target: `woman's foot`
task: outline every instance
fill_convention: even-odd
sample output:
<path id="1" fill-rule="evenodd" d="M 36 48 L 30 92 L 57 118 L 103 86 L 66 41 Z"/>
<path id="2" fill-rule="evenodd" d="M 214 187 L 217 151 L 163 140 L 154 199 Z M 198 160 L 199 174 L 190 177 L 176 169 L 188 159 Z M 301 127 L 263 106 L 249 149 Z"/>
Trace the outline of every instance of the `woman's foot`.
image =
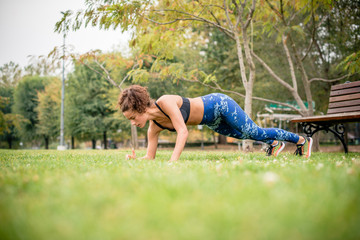
<path id="1" fill-rule="evenodd" d="M 266 155 L 269 156 L 275 156 L 275 157 L 279 155 L 280 152 L 284 149 L 285 145 L 285 143 L 283 142 L 277 142 L 277 144 L 275 145 L 270 145 L 268 149 L 266 151 Z"/>
<path id="2" fill-rule="evenodd" d="M 299 155 L 305 157 L 305 158 L 309 158 L 311 156 L 311 152 L 313 141 L 314 140 L 310 137 L 305 137 L 305 142 L 301 144 L 297 144 L 297 150 L 295 151 L 295 155 Z"/>

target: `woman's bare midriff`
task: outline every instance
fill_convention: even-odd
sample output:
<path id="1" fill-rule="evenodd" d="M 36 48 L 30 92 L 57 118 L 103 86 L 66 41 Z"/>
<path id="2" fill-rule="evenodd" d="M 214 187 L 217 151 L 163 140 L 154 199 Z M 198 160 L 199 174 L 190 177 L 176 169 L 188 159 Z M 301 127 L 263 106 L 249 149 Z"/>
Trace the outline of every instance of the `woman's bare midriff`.
<path id="1" fill-rule="evenodd" d="M 198 98 L 189 98 L 190 102 L 190 116 L 188 120 L 187 125 L 196 125 L 200 124 L 203 118 L 204 112 L 204 105 L 202 100 L 201 97 L 196 97 Z"/>

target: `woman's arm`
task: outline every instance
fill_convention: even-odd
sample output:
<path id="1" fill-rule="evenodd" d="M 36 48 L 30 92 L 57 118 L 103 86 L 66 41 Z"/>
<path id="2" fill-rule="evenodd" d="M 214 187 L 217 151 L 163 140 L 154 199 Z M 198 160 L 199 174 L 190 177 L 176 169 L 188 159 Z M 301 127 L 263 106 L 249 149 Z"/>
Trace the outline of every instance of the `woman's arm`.
<path id="1" fill-rule="evenodd" d="M 149 127 L 147 132 L 148 140 L 148 144 L 147 151 L 146 155 L 140 158 L 141 159 L 145 159 L 152 160 L 155 158 L 158 142 L 158 136 L 162 129 L 161 129 L 155 125 L 151 120 L 149 123 Z M 127 160 L 132 159 L 136 159 L 136 155 L 134 149 L 132 151 L 132 155 L 127 154 L 126 157 Z"/>
<path id="2" fill-rule="evenodd" d="M 158 103 L 160 102 L 161 106 L 164 111 L 164 112 L 168 114 L 175 129 L 176 129 L 177 135 L 175 147 L 172 155 L 170 161 L 177 161 L 179 158 L 185 146 L 186 141 L 188 136 L 188 130 L 184 121 L 181 113 L 176 101 L 177 101 L 178 97 L 179 96 L 171 95 L 167 95 L 162 97 L 161 96 L 161 101 L 159 98 Z"/>
<path id="3" fill-rule="evenodd" d="M 188 132 L 187 127 L 186 129 L 179 131 L 177 129 L 177 135 L 175 147 L 173 153 L 171 157 L 170 162 L 173 161 L 177 161 L 179 158 L 185 146 L 187 140 L 188 134 Z"/>
<path id="4" fill-rule="evenodd" d="M 147 132 L 148 140 L 148 144 L 146 156 L 142 157 L 145 159 L 151 159 L 151 160 L 155 158 L 158 144 L 158 139 L 161 129 L 155 125 L 152 121 L 149 121 L 149 127 Z M 157 128 L 159 129 L 156 129 Z"/>

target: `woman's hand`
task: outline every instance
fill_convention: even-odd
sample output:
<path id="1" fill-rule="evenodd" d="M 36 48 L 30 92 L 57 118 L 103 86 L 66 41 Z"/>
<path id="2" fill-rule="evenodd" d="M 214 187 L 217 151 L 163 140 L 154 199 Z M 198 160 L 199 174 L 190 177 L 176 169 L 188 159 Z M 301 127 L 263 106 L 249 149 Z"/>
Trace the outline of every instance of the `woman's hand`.
<path id="1" fill-rule="evenodd" d="M 137 159 L 135 152 L 134 148 L 133 150 L 132 148 L 132 155 L 128 154 L 126 156 L 126 160 L 135 159 Z M 146 155 L 145 156 L 138 159 L 145 160 L 154 160 L 153 158 L 149 157 Z"/>
<path id="2" fill-rule="evenodd" d="M 136 156 L 135 151 L 136 150 L 132 149 L 132 155 L 127 154 L 126 156 L 126 160 L 135 159 L 136 159 Z"/>

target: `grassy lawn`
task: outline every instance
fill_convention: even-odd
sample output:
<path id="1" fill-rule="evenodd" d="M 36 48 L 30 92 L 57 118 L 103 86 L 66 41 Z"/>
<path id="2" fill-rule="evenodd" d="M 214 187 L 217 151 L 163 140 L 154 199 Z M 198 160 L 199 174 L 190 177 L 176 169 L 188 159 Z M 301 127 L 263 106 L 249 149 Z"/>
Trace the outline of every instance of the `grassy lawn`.
<path id="1" fill-rule="evenodd" d="M 164 150 L 159 151 L 156 161 L 135 160 L 129 161 L 124 159 L 127 151 L 21 151 L 0 150 L 0 239 L 200 239 L 360 239 L 360 153 L 313 153 L 311 160 L 305 160 L 286 153 L 276 158 L 266 158 L 263 153 L 246 154 L 232 151 L 226 152 L 185 151 L 178 163 L 169 164 L 166 160 L 170 158 L 171 152 Z M 145 151 L 139 151 L 137 155 L 143 155 Z"/>

